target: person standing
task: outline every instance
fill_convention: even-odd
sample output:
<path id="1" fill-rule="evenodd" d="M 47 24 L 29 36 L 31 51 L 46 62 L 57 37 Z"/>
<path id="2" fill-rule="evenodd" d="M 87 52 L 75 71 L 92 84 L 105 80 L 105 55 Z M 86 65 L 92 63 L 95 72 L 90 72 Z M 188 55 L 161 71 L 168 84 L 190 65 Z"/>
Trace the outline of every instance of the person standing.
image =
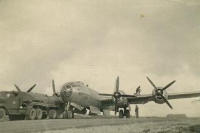
<path id="1" fill-rule="evenodd" d="M 139 118 L 139 108 L 136 104 L 135 110 L 135 114 L 136 118 Z"/>
<path id="2" fill-rule="evenodd" d="M 140 95 L 141 91 L 140 86 L 138 86 L 136 90 L 136 95 Z"/>

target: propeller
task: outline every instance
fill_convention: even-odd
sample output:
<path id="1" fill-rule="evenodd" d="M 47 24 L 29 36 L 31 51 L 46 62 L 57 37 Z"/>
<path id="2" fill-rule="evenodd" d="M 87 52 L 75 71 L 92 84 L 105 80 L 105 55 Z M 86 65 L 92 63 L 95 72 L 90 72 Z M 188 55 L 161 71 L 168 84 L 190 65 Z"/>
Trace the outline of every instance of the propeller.
<path id="1" fill-rule="evenodd" d="M 119 75 L 116 79 L 115 90 L 113 94 L 111 94 L 99 93 L 99 95 L 106 96 L 112 96 L 114 99 L 115 112 L 115 116 L 118 111 L 118 102 L 121 97 L 138 97 L 136 95 L 132 95 L 122 94 L 119 92 Z M 138 89 L 141 87 L 139 86 L 136 88 Z"/>
<path id="2" fill-rule="evenodd" d="M 164 87 L 160 89 L 158 89 L 154 83 L 153 83 L 149 77 L 146 77 L 147 79 L 154 88 L 156 93 L 156 95 L 160 96 L 169 107 L 169 108 L 173 109 L 173 107 L 172 106 L 163 94 L 163 91 L 170 87 L 170 86 L 176 82 L 175 80 L 171 82 Z"/>
<path id="3" fill-rule="evenodd" d="M 52 80 L 52 86 L 53 92 L 53 96 L 56 95 L 55 84 L 54 80 Z"/>
<path id="4" fill-rule="evenodd" d="M 36 84 L 35 84 L 27 90 L 28 93 L 32 91 L 33 88 L 35 88 Z"/>
<path id="5" fill-rule="evenodd" d="M 120 99 L 121 95 L 119 91 L 119 75 L 116 80 L 115 93 L 114 91 L 113 96 L 115 100 L 115 116 L 118 111 L 118 106 L 117 108 L 119 97 Z"/>
<path id="6" fill-rule="evenodd" d="M 120 91 L 119 93 L 119 75 L 116 80 L 115 86 L 115 90 L 113 94 L 107 94 L 101 93 L 98 95 L 108 96 L 112 96 L 114 99 L 115 112 L 115 116 L 118 111 L 118 106 L 117 108 L 119 98 L 124 95 L 121 95 Z"/>
<path id="7" fill-rule="evenodd" d="M 32 91 L 33 89 L 34 87 L 35 89 L 36 84 L 35 84 L 29 88 L 26 92 L 28 93 Z M 18 92 L 22 92 L 18 85 L 14 84 L 14 85 Z"/>
<path id="8" fill-rule="evenodd" d="M 52 81 L 52 86 L 53 92 L 53 96 L 59 96 L 58 92 L 57 94 L 56 92 L 55 83 L 53 79 Z"/>
<path id="9" fill-rule="evenodd" d="M 16 84 L 14 85 L 18 92 L 21 92 L 21 90 Z"/>

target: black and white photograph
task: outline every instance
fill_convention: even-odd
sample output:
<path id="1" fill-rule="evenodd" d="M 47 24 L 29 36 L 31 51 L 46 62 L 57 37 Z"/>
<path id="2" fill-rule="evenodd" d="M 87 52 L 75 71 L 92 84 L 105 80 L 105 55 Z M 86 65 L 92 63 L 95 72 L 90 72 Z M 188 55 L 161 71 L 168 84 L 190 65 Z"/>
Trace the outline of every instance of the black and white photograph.
<path id="1" fill-rule="evenodd" d="M 200 133 L 200 0 L 0 0 L 0 133 Z"/>

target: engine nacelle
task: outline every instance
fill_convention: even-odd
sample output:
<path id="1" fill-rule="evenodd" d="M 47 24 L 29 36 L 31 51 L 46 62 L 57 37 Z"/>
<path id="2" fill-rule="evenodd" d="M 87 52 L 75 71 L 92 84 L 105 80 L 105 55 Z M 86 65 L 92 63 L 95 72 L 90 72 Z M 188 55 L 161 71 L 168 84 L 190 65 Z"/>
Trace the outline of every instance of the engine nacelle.
<path id="1" fill-rule="evenodd" d="M 158 88 L 158 90 L 156 90 L 154 89 L 152 93 L 152 94 L 154 97 L 154 102 L 160 104 L 161 104 L 165 103 L 164 99 L 159 95 L 161 94 L 167 99 L 168 99 L 168 95 L 166 91 L 165 90 L 163 91 L 162 89 Z"/>
<path id="2" fill-rule="evenodd" d="M 126 97 L 120 97 L 118 100 L 117 105 L 119 108 L 123 108 L 128 106 L 129 105 L 128 100 Z M 126 94 L 124 92 L 120 90 L 120 92 L 119 90 L 120 95 Z M 113 96 L 113 101 L 115 101 L 115 99 Z"/>

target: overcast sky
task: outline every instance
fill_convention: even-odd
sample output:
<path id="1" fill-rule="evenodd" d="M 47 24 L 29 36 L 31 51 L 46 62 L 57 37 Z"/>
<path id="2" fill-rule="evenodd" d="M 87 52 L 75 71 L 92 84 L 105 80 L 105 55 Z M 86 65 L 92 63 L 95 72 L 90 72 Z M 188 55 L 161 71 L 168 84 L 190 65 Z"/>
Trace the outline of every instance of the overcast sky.
<path id="1" fill-rule="evenodd" d="M 96 0 L 42 0 L 0 0 L 0 80 L 1 86 L 0 90 L 14 90 L 13 83 L 18 84 L 23 90 L 27 90 L 34 83 L 38 84 L 34 91 L 46 93 L 52 96 L 51 84 L 51 80 L 55 78 L 57 91 L 59 91 L 61 85 L 68 81 L 80 80 L 88 83 L 90 87 L 100 92 L 109 93 L 113 92 L 116 75 L 120 75 L 120 88 L 129 94 L 134 93 L 136 86 L 141 85 L 143 94 L 151 93 L 153 88 L 146 80 L 147 75 L 159 86 L 163 86 L 175 79 L 178 81 L 168 89 L 168 92 L 187 92 L 200 90 L 200 14 L 200 2 L 197 0 Z M 200 116 L 200 103 L 191 104 L 194 99 L 181 100 L 172 100 L 171 103 L 175 109 L 171 111 L 165 104 L 159 105 L 152 102 L 145 105 L 140 106 L 141 115 L 165 115 L 169 113 L 185 113 L 191 116 Z"/>

